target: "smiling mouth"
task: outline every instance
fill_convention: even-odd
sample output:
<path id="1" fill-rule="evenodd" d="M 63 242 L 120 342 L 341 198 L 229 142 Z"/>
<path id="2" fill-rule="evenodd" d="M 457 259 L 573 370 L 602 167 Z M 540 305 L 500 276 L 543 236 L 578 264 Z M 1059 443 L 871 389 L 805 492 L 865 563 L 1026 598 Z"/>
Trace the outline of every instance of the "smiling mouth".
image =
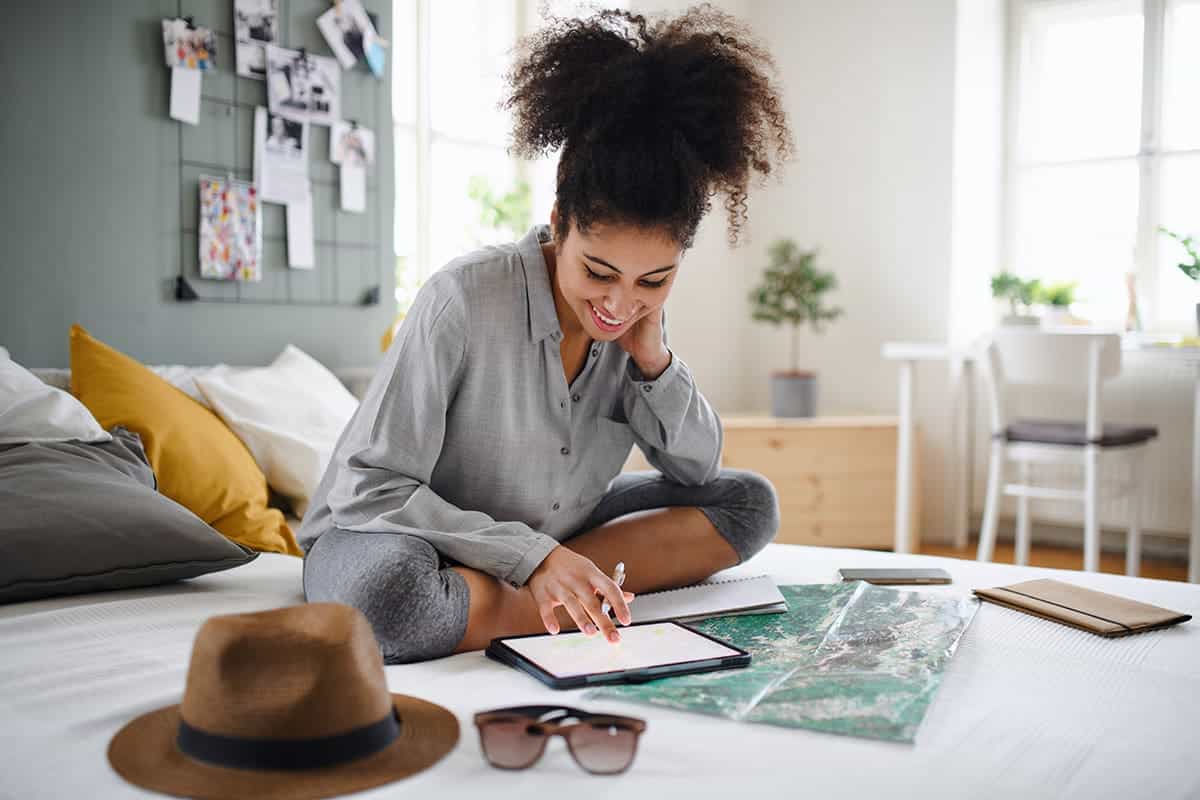
<path id="1" fill-rule="evenodd" d="M 629 320 L 616 320 L 605 315 L 601 312 L 589 301 L 588 305 L 592 315 L 593 319 L 602 330 L 612 332 L 620 329 Z"/>

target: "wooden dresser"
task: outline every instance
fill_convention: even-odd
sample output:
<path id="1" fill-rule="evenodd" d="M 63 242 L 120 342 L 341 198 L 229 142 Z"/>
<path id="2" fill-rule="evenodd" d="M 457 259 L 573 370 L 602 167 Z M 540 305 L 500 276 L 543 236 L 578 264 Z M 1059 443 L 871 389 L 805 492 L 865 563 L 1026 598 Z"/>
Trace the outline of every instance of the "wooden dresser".
<path id="1" fill-rule="evenodd" d="M 782 543 L 891 550 L 894 544 L 898 421 L 895 417 L 822 417 L 794 419 L 759 416 L 722 417 L 725 435 L 722 466 L 756 471 L 767 477 L 775 486 L 780 497 L 781 525 L 776 541 Z M 919 492 L 913 492 L 913 550 L 919 549 Z M 625 469 L 650 469 L 636 447 Z M 919 485 L 919 451 L 915 458 L 914 485 Z"/>

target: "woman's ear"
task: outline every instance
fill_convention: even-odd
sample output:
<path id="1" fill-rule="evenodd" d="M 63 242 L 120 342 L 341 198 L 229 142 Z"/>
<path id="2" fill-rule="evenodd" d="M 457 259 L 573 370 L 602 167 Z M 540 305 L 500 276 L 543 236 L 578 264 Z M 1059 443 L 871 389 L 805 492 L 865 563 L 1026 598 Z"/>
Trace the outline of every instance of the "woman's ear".
<path id="1" fill-rule="evenodd" d="M 550 216 L 550 226 L 552 231 L 557 228 L 558 221 L 558 217 L 557 202 L 555 202 L 551 209 Z"/>

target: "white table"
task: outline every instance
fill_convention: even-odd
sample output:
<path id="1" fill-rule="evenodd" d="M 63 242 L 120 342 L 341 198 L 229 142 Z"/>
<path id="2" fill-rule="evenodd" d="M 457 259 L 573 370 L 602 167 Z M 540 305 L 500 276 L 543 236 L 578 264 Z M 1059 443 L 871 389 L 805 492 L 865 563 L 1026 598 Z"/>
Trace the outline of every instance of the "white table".
<path id="1" fill-rule="evenodd" d="M 928 343 L 888 342 L 883 345 L 883 358 L 900 362 L 898 409 L 900 434 L 897 455 L 897 495 L 895 511 L 895 552 L 905 553 L 911 550 L 910 516 L 913 466 L 915 371 L 918 362 L 950 362 L 957 378 L 952 388 L 954 400 L 952 415 L 956 442 L 946 471 L 952 506 L 951 515 L 954 546 L 961 548 L 967 545 L 973 463 L 974 383 L 972 377 L 974 362 L 971 349 L 956 350 L 944 344 Z M 1188 581 L 1200 584 L 1200 347 L 1186 347 L 1155 344 L 1135 335 L 1123 339 L 1123 349 L 1184 363 L 1194 368 L 1194 420 L 1192 452 L 1191 512 Z"/>
<path id="2" fill-rule="evenodd" d="M 954 436 L 953 457 L 948 461 L 946 479 L 952 490 L 947 494 L 954 544 L 959 548 L 967 545 L 973 468 L 972 426 L 974 418 L 973 374 L 974 360 L 969 351 L 954 349 L 945 344 L 889 342 L 883 345 L 883 358 L 899 362 L 898 432 L 894 551 L 898 553 L 912 552 L 911 514 L 913 486 L 912 478 L 915 435 L 915 414 L 914 407 L 916 376 L 916 367 L 919 362 L 950 362 L 956 377 L 952 386 L 954 402 L 952 415 Z"/>

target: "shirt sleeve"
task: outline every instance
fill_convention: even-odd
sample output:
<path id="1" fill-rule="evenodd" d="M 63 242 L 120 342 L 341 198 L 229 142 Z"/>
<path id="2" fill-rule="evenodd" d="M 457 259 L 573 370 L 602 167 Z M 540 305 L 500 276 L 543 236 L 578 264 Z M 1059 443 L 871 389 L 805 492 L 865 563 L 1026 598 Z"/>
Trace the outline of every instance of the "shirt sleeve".
<path id="1" fill-rule="evenodd" d="M 436 494 L 428 484 L 444 443 L 447 410 L 461 377 L 469 337 L 468 322 L 461 290 L 453 279 L 436 274 L 419 292 L 362 404 L 346 430 L 332 459 L 337 470 L 326 499 L 336 527 L 366 533 L 403 533 L 425 539 L 442 555 L 518 586 L 525 583 L 531 573 L 559 542 L 519 521 L 497 521 L 485 513 L 459 508 Z"/>
<path id="2" fill-rule="evenodd" d="M 647 381 L 631 357 L 627 363 L 623 402 L 626 414 L 638 445 L 652 466 L 672 480 L 685 485 L 702 485 L 714 479 L 719 471 L 723 440 L 723 430 L 719 417 L 699 390 L 688 367 L 673 351 L 670 364 L 656 379 Z M 664 314 L 664 345 L 666 339 Z"/>

